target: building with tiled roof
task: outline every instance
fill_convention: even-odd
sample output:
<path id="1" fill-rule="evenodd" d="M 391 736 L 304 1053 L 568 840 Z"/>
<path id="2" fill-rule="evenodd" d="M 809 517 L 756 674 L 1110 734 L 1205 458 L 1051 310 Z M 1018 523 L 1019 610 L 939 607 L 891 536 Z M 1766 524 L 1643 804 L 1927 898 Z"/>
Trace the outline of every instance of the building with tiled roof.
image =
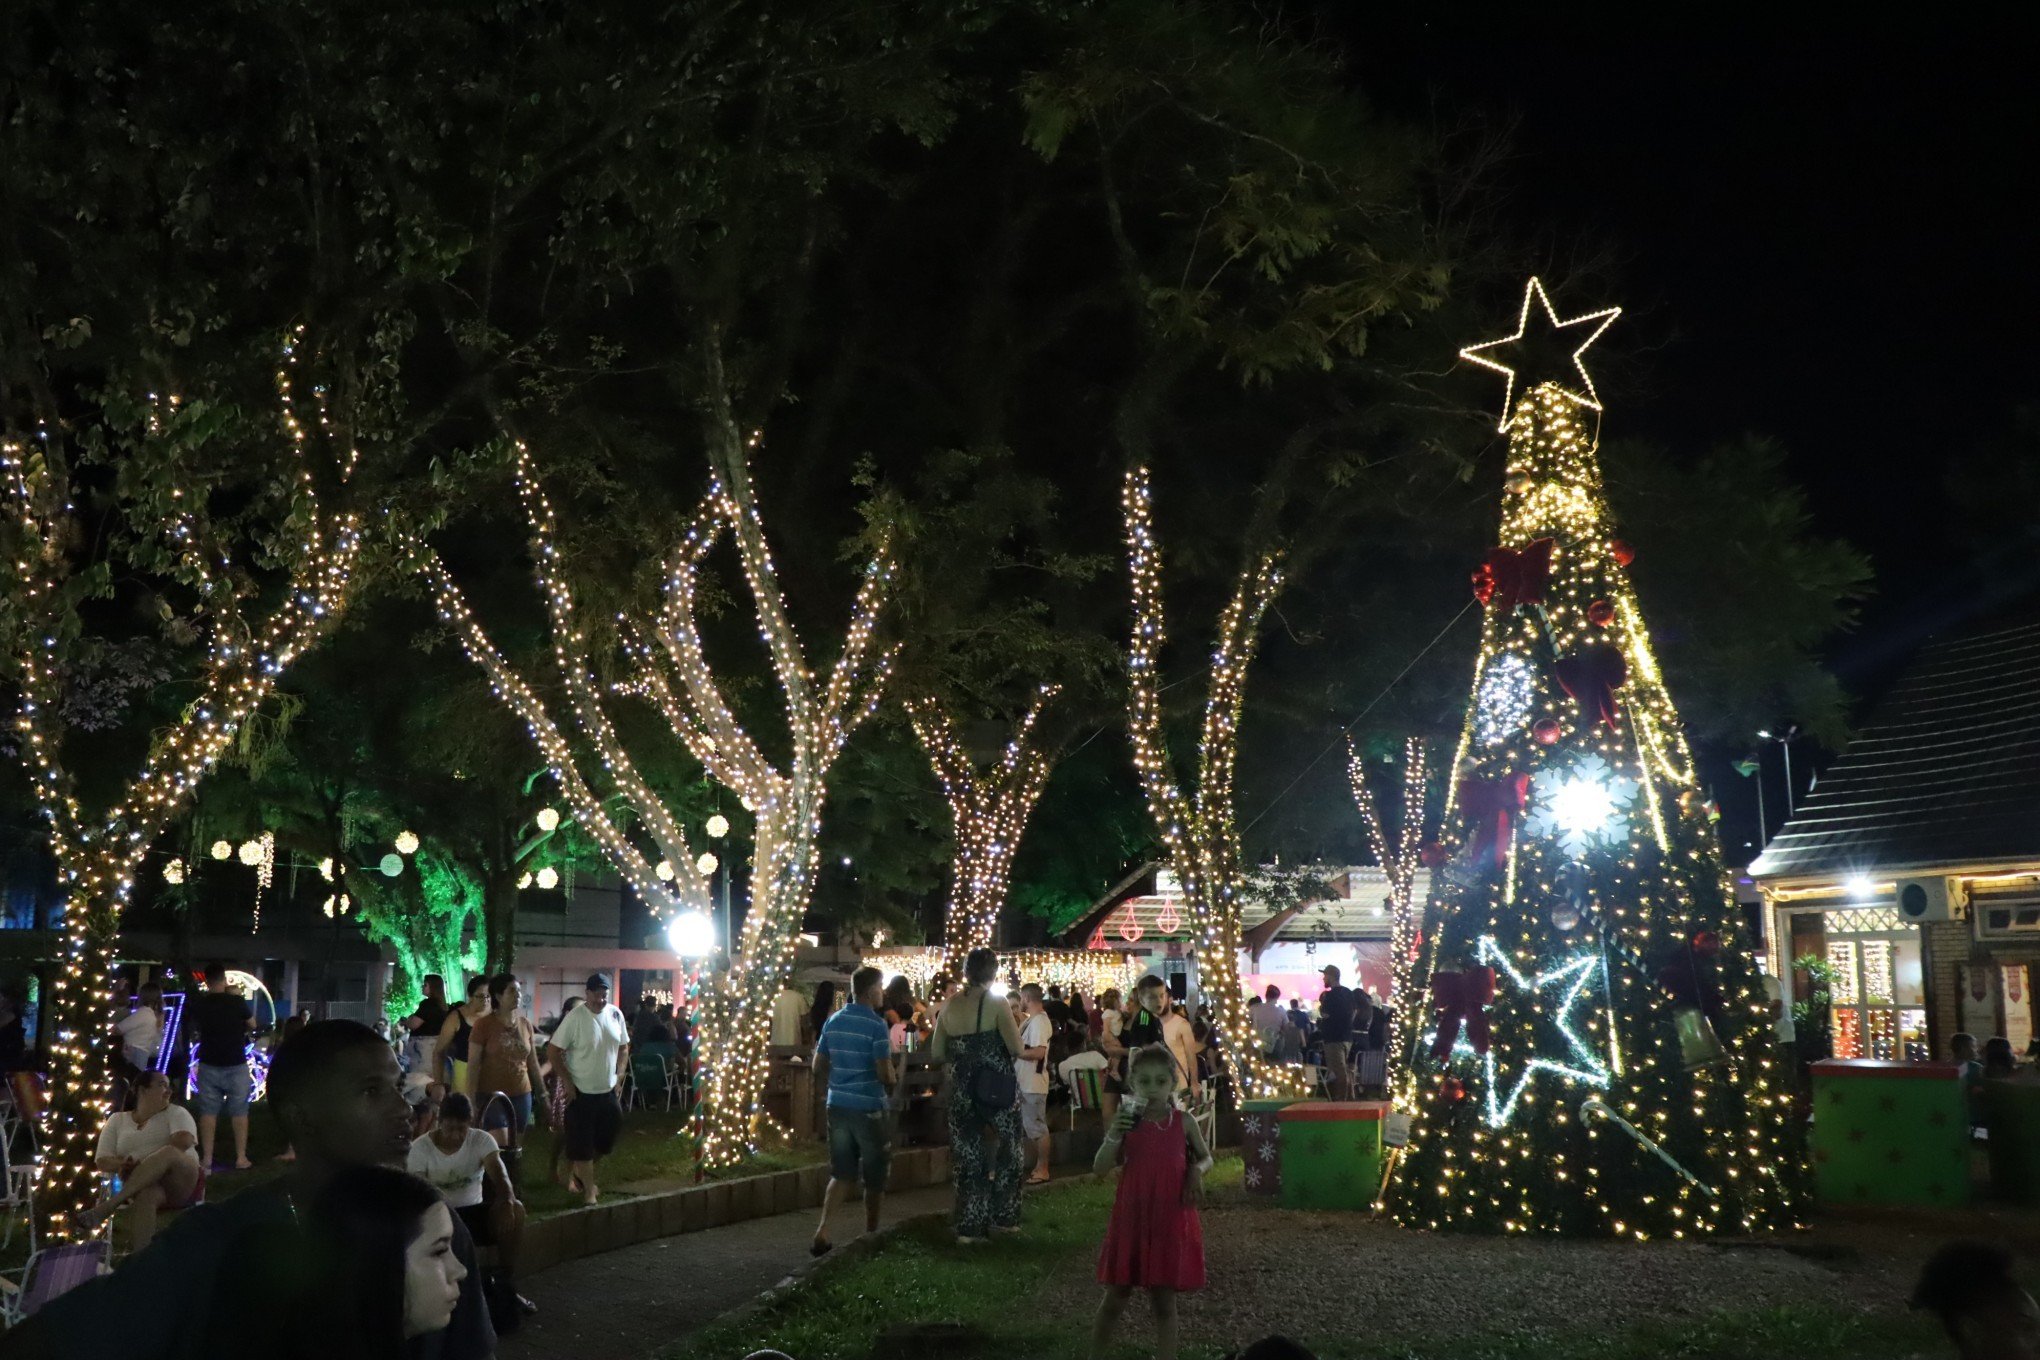
<path id="1" fill-rule="evenodd" d="M 2033 969 L 2040 961 L 2040 617 L 1965 632 L 1924 647 L 1846 749 L 1748 870 L 1763 891 L 1772 966 L 1784 976 L 1791 961 L 1815 954 L 1835 965 L 1836 1056 L 1919 1058 L 1942 1054 L 1955 1031 L 2006 1036 L 2022 1052 L 2034 1036 Z"/>

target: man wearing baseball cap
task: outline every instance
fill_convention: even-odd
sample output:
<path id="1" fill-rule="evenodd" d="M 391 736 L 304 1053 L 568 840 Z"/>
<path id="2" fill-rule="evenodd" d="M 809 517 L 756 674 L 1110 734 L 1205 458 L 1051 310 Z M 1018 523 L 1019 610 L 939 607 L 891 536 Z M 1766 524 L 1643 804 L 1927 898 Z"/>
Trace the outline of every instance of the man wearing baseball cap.
<path id="1" fill-rule="evenodd" d="M 610 978 L 599 972 L 587 977 L 584 1004 L 568 1014 L 559 1024 L 548 1045 L 548 1058 L 564 1083 L 567 1100 L 562 1138 L 571 1177 L 570 1188 L 579 1188 L 587 1205 L 597 1203 L 598 1190 L 594 1177 L 595 1161 L 613 1150 L 623 1120 L 617 1089 L 628 1060 L 628 1026 L 622 1012 L 610 1002 Z"/>

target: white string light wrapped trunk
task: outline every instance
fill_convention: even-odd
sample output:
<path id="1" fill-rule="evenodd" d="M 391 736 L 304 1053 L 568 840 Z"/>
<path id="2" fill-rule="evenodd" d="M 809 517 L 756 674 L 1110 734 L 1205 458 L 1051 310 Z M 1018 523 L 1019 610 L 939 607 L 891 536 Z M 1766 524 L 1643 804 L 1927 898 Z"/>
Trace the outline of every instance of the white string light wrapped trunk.
<path id="1" fill-rule="evenodd" d="M 905 705 L 914 730 L 943 789 L 953 817 L 955 846 L 952 889 L 945 920 L 943 965 L 950 978 L 961 978 L 964 958 L 975 948 L 989 947 L 1009 890 L 1012 864 L 1027 823 L 1053 768 L 1053 755 L 1036 742 L 1034 733 L 1042 710 L 1057 688 L 1043 685 L 993 768 L 979 772 L 946 713 L 935 700 L 910 701 Z"/>
<path id="2" fill-rule="evenodd" d="M 1423 1014 L 1413 984 L 1417 953 L 1422 935 L 1423 911 L 1414 898 L 1414 882 L 1422 851 L 1429 778 L 1427 748 L 1420 738 L 1409 738 L 1404 746 L 1401 822 L 1392 846 L 1358 751 L 1349 743 L 1348 780 L 1374 855 L 1389 880 L 1391 920 L 1391 982 L 1386 1085 L 1391 1092 L 1399 1092 L 1399 1076 L 1406 1068 L 1406 1049 L 1410 1039 L 1407 1016 Z"/>
<path id="3" fill-rule="evenodd" d="M 712 341 L 707 356 L 712 483 L 669 556 L 658 609 L 613 620 L 631 679 L 612 688 L 647 699 L 712 778 L 736 792 L 756 816 L 749 906 L 726 968 L 710 969 L 697 1014 L 697 1161 L 703 1170 L 734 1166 L 755 1148 L 768 1069 L 771 1007 L 794 953 L 815 877 L 826 778 L 852 730 L 877 707 L 893 657 L 877 643 L 874 628 L 893 581 L 892 559 L 883 548 L 864 570 L 842 650 L 824 683 L 817 680 L 789 618 L 749 478 L 748 451 L 759 439 L 740 435 L 724 394 L 719 354 Z M 607 714 L 587 632 L 561 573 L 556 523 L 529 450 L 519 445 L 516 476 L 531 530 L 538 581 L 547 603 L 555 672 L 565 694 L 570 727 L 562 724 L 502 655 L 472 614 L 452 573 L 427 549 L 421 563 L 445 617 L 504 702 L 526 723 L 574 812 L 619 872 L 659 915 L 710 910 L 709 885 L 677 820 L 638 772 Z M 778 769 L 738 722 L 706 658 L 696 610 L 700 566 L 725 532 L 734 542 L 785 711 L 791 757 Z M 621 824 L 605 800 L 613 795 L 635 819 L 635 828 Z"/>
<path id="4" fill-rule="evenodd" d="M 1187 796 L 1176 780 L 1163 732 L 1160 699 L 1159 655 L 1166 634 L 1160 581 L 1161 553 L 1152 526 L 1152 496 L 1148 470 L 1129 471 L 1123 494 L 1134 619 L 1129 655 L 1129 734 L 1150 814 L 1190 910 L 1196 942 L 1200 988 L 1211 1003 L 1223 1050 L 1243 1098 L 1301 1091 L 1299 1074 L 1262 1059 L 1248 1015 L 1239 963 L 1243 942 L 1240 853 L 1235 804 L 1238 720 L 1243 706 L 1246 674 L 1257 646 L 1259 625 L 1282 582 L 1276 553 L 1265 554 L 1242 572 L 1221 619 L 1200 739 L 1196 792 Z"/>
<path id="5" fill-rule="evenodd" d="M 277 377 L 287 446 L 295 459 L 290 512 L 280 539 L 289 577 L 280 602 L 266 620 L 248 616 L 238 565 L 207 517 L 204 494 L 172 490 L 176 505 L 158 529 L 176 578 L 195 592 L 211 633 L 198 693 L 175 721 L 155 733 L 141 770 L 103 814 L 83 808 L 65 755 L 62 678 L 66 646 L 82 635 L 78 604 L 105 592 L 86 579 L 94 564 L 73 557 L 77 545 L 93 541 L 78 520 L 68 470 L 48 445 L 0 444 L 9 576 L 0 603 L 18 697 L 18 750 L 43 815 L 65 902 L 61 955 L 45 1013 L 50 1040 L 50 1090 L 36 1208 L 41 1230 L 59 1241 L 75 1235 L 69 1214 L 90 1206 L 100 1195 L 93 1159 L 111 1088 L 112 980 L 121 919 L 144 859 L 166 825 L 187 807 L 195 789 L 292 663 L 333 627 L 345 604 L 362 545 L 360 517 L 322 505 L 306 450 L 314 428 L 322 443 L 335 447 L 337 436 L 320 387 L 317 416 L 302 423 L 295 414 L 293 386 L 301 335 L 285 346 Z M 356 460 L 352 448 L 335 462 L 335 477 L 344 483 Z"/>

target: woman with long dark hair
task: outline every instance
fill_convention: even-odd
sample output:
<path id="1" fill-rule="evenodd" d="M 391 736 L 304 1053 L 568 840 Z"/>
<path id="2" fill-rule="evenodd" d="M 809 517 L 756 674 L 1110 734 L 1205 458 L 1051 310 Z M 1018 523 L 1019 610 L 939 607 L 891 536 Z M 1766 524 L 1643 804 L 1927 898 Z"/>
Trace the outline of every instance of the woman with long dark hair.
<path id="1" fill-rule="evenodd" d="M 817 1041 L 822 1029 L 836 1009 L 836 983 L 826 980 L 818 984 L 813 1004 L 810 1010 L 805 1030 L 805 1041 L 810 1047 Z"/>
<path id="2" fill-rule="evenodd" d="M 398 1360 L 428 1352 L 433 1337 L 449 1325 L 467 1272 L 453 1251 L 454 1220 L 443 1196 L 424 1180 L 386 1167 L 356 1166 L 339 1171 L 313 1201 L 306 1223 L 327 1275 L 319 1293 L 324 1313 L 319 1326 L 293 1329 L 324 1360 Z"/>

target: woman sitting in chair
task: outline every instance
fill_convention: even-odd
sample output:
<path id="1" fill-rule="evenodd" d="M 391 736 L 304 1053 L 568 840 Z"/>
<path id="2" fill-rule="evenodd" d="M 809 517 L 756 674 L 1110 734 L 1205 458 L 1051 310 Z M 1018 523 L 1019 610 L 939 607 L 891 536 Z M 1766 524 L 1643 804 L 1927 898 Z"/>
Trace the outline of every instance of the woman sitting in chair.
<path id="1" fill-rule="evenodd" d="M 136 1079 L 134 1110 L 115 1113 L 101 1131 L 95 1161 L 100 1172 L 120 1178 L 118 1192 L 74 1216 L 79 1228 L 89 1233 L 123 1207 L 128 1207 L 134 1250 L 138 1251 L 152 1240 L 160 1210 L 185 1208 L 202 1202 L 205 1176 L 196 1151 L 197 1130 L 190 1112 L 171 1103 L 169 1078 L 164 1072 L 150 1071 Z"/>

